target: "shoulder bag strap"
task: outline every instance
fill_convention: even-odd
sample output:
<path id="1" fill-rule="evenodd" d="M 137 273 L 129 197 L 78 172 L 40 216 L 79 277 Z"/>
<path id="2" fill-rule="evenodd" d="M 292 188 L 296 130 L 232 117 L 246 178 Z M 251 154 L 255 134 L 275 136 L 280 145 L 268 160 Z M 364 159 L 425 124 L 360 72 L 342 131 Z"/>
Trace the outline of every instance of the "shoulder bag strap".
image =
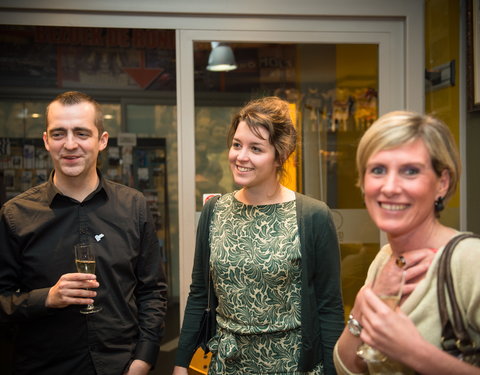
<path id="1" fill-rule="evenodd" d="M 207 225 L 206 229 L 207 241 L 209 241 L 210 229 L 211 220 L 215 205 L 220 196 L 216 195 L 218 196 L 214 196 L 208 201 L 212 201 L 209 206 L 208 216 L 206 221 Z M 207 303 L 207 309 L 210 310 L 211 308 L 211 291 L 212 287 L 211 282 L 211 274 L 209 266 L 210 250 L 210 246 L 208 246 L 208 253 L 207 260 L 206 264 L 208 272 L 208 281 L 207 286 L 208 290 Z"/>

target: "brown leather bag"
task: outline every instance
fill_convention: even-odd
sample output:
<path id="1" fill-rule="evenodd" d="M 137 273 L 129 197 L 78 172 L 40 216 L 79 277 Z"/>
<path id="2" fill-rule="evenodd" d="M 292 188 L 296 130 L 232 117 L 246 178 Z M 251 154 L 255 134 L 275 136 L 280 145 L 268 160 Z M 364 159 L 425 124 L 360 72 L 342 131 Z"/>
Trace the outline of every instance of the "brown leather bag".
<path id="1" fill-rule="evenodd" d="M 473 342 L 464 326 L 462 315 L 455 294 L 450 264 L 452 255 L 455 247 L 461 240 L 468 238 L 480 238 L 478 235 L 466 233 L 456 236 L 449 241 L 445 247 L 439 261 L 438 278 L 437 282 L 438 298 L 438 303 L 442 328 L 442 346 L 443 350 L 467 363 L 480 367 L 480 348 Z M 450 304 L 452 313 L 452 319 L 449 319 L 445 289 L 447 289 Z"/>

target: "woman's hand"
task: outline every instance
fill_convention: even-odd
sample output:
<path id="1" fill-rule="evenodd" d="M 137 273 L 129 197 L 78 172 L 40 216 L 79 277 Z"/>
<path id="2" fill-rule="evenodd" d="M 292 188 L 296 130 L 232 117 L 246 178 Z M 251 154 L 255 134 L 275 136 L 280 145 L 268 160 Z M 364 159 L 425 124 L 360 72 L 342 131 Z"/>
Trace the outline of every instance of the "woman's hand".
<path id="1" fill-rule="evenodd" d="M 146 375 L 150 371 L 151 365 L 148 363 L 142 360 L 137 359 L 133 361 L 129 367 L 129 369 L 123 374 L 126 375 Z"/>
<path id="2" fill-rule="evenodd" d="M 348 327 L 345 327 L 337 343 L 338 356 L 340 360 L 341 364 L 338 364 L 336 359 L 334 359 L 339 373 L 343 373 L 345 371 L 343 368 L 350 372 L 357 373 L 362 373 L 367 371 L 366 363 L 356 353 L 358 348 L 362 342 L 360 338 L 355 336 L 349 331 Z M 361 313 L 363 302 L 363 292 L 366 287 L 362 287 L 357 294 L 354 305 L 351 311 L 351 315 L 358 321 L 361 323 L 362 316 Z"/>
<path id="3" fill-rule="evenodd" d="M 416 350 L 424 341 L 412 321 L 398 308 L 394 311 L 383 302 L 369 287 L 365 287 L 363 291 L 362 308 L 362 323 L 363 329 L 360 337 L 367 344 L 379 350 L 391 358 L 401 362 L 405 361 L 406 356 L 411 355 L 410 350 Z"/>
<path id="4" fill-rule="evenodd" d="M 411 294 L 418 284 L 425 276 L 434 258 L 436 253 L 436 249 L 425 248 L 425 249 L 412 250 L 402 254 L 403 258 L 405 261 L 405 265 L 403 268 L 405 271 L 405 284 L 403 290 L 402 296 L 404 298 Z"/>
<path id="5" fill-rule="evenodd" d="M 381 301 L 369 287 L 363 288 L 362 322 L 363 328 L 360 337 L 364 342 L 385 354 L 389 357 L 424 375 L 448 375 L 452 374 L 463 375 L 480 375 L 480 369 L 464 362 L 445 352 L 423 339 L 413 322 L 398 308 L 394 311 Z"/>
<path id="6" fill-rule="evenodd" d="M 406 298 L 416 287 L 425 276 L 435 256 L 435 252 L 430 249 L 419 249 L 402 253 L 404 264 L 403 266 L 397 261 L 398 257 L 392 256 L 384 266 L 379 270 L 372 285 L 366 285 L 357 294 L 355 302 L 356 318 L 364 328 L 360 338 L 369 345 L 376 348 L 390 356 L 389 348 L 393 353 L 392 358 L 401 360 L 399 350 L 411 348 L 412 340 L 424 341 L 415 326 L 407 316 L 399 309 L 395 311 L 384 303 L 377 295 L 393 293 L 403 271 L 405 275 L 405 283 L 402 289 L 402 299 Z"/>
<path id="7" fill-rule="evenodd" d="M 173 371 L 172 375 L 188 375 L 188 371 L 187 368 L 178 366 L 175 366 Z"/>

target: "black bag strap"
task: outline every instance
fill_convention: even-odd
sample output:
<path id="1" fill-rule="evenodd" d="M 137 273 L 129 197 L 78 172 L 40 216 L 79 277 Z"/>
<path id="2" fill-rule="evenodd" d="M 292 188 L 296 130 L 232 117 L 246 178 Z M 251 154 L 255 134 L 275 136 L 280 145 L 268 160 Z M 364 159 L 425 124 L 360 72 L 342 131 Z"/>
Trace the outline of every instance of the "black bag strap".
<path id="1" fill-rule="evenodd" d="M 450 265 L 452 256 L 454 249 L 459 242 L 467 238 L 480 238 L 480 236 L 470 233 L 466 233 L 454 237 L 447 243 L 439 260 L 438 277 L 437 282 L 438 304 L 440 314 L 442 333 L 441 338 L 443 350 L 452 353 L 469 353 L 474 351 L 474 345 L 464 325 L 461 312 L 457 300 L 455 293 L 452 274 Z M 447 307 L 447 303 L 445 289 L 447 289 L 449 299 L 452 313 L 452 319 L 449 318 Z"/>
<path id="2" fill-rule="evenodd" d="M 210 229 L 211 219 L 214 209 L 216 202 L 219 199 L 220 195 L 215 195 L 208 200 L 213 202 L 209 203 L 209 209 L 207 213 L 208 215 L 206 221 L 206 226 L 205 230 L 207 241 L 209 241 L 210 235 Z M 208 275 L 208 279 L 207 286 L 208 290 L 207 301 L 207 310 L 211 310 L 211 290 L 213 286 L 211 284 L 211 274 L 209 265 L 210 253 L 210 246 L 208 246 L 208 252 L 206 260 L 206 264 Z"/>
<path id="3" fill-rule="evenodd" d="M 209 267 L 209 262 L 207 263 L 208 273 L 208 282 L 207 286 L 208 290 L 207 301 L 207 310 L 210 310 L 211 308 L 211 273 Z"/>

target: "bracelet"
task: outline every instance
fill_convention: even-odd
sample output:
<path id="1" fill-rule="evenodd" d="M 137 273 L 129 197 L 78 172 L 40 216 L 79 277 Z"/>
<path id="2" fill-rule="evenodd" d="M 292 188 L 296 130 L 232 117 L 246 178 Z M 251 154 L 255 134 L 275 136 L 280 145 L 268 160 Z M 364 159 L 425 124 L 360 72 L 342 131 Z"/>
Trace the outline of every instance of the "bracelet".
<path id="1" fill-rule="evenodd" d="M 363 327 L 361 325 L 353 316 L 351 313 L 349 316 L 349 319 L 347 325 L 349 332 L 356 337 L 359 337 L 361 333 Z"/>

